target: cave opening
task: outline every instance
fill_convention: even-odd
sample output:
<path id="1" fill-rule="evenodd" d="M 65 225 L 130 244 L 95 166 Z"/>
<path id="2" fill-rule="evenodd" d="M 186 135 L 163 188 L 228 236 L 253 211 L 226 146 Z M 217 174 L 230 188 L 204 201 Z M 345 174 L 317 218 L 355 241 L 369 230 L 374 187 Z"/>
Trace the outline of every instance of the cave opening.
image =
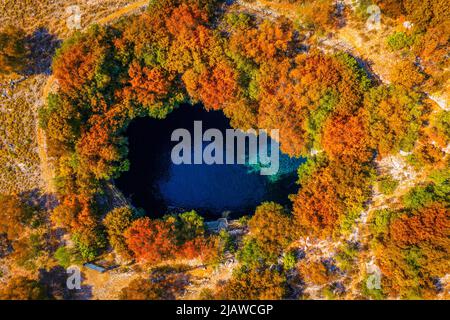
<path id="1" fill-rule="evenodd" d="M 135 207 L 144 209 L 150 217 L 160 217 L 169 213 L 179 213 L 184 211 L 195 210 L 207 219 L 216 219 L 225 214 L 232 218 L 253 214 L 256 207 L 264 201 L 274 201 L 290 207 L 288 195 L 297 192 L 297 167 L 306 160 L 302 158 L 292 158 L 280 152 L 279 159 L 279 169 L 277 175 L 261 175 L 259 170 L 249 164 L 174 164 L 171 158 L 171 152 L 178 142 L 171 139 L 174 130 L 182 128 L 194 134 L 194 121 L 201 121 L 203 130 L 217 129 L 224 133 L 231 128 L 229 119 L 220 111 L 207 111 L 200 105 L 192 105 L 184 104 L 173 111 L 163 120 L 146 117 L 134 119 L 128 127 L 125 134 L 128 140 L 130 168 L 114 182 Z"/>

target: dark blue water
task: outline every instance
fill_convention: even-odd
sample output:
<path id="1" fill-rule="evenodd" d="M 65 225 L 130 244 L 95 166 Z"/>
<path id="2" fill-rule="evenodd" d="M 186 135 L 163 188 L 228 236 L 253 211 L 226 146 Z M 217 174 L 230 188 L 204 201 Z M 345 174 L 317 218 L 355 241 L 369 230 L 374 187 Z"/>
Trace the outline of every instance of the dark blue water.
<path id="1" fill-rule="evenodd" d="M 276 201 L 282 204 L 289 205 L 288 195 L 294 193 L 298 190 L 296 170 L 304 160 L 300 159 L 290 158 L 286 155 L 280 154 L 280 168 L 277 175 L 267 176 L 260 175 L 258 167 L 254 166 L 234 164 L 230 165 L 185 164 L 177 165 L 173 164 L 170 157 L 172 148 L 179 142 L 171 142 L 171 134 L 175 129 L 182 128 L 189 130 L 193 134 L 194 121 L 198 120 L 202 121 L 203 132 L 210 128 L 217 128 L 225 134 L 226 129 L 231 128 L 228 119 L 219 111 L 206 111 L 200 106 L 183 105 L 163 120 L 144 118 L 135 119 L 129 126 L 126 133 L 129 143 L 130 170 L 122 175 L 116 182 L 118 186 L 136 207 L 141 207 L 151 216 L 161 216 L 172 210 L 188 210 L 195 209 L 205 216 L 219 216 L 226 211 L 231 211 L 231 216 L 235 217 L 246 214 L 252 214 L 254 210 L 262 201 Z"/>

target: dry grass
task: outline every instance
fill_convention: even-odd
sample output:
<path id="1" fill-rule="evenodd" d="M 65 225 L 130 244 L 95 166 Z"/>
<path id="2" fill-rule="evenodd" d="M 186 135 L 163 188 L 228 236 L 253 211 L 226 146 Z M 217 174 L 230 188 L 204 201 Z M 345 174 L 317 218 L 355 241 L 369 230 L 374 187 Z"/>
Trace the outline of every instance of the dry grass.
<path id="1" fill-rule="evenodd" d="M 4 92 L 8 97 L 2 96 L 0 102 L 0 166 L 2 169 L 0 172 L 0 192 L 20 192 L 43 187 L 43 182 L 41 177 L 40 162 L 36 137 L 36 121 L 37 111 L 43 102 L 40 98 L 42 94 L 41 89 L 47 77 L 40 75 L 34 76 L 20 83 L 14 89 L 8 88 Z"/>
<path id="2" fill-rule="evenodd" d="M 136 2 L 132 0 L 38 0 L 0 0 L 0 25 L 6 25 L 11 24 L 20 26 L 28 32 L 32 32 L 40 27 L 44 27 L 61 38 L 63 38 L 74 32 L 67 27 L 67 20 L 71 14 L 65 11 L 69 7 L 75 5 L 79 6 L 81 14 L 81 26 L 84 28 L 95 22 L 96 22 L 115 12 L 119 9 L 123 7 Z"/>

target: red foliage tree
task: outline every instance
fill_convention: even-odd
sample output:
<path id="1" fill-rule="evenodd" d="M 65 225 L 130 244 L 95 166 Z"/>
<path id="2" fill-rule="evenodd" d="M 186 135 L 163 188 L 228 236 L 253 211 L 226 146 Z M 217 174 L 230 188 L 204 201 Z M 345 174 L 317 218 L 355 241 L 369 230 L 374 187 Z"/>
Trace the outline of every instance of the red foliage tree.
<path id="1" fill-rule="evenodd" d="M 153 263 L 156 263 L 173 257 L 176 248 L 174 235 L 173 233 L 174 225 L 162 220 L 152 220 L 147 217 L 135 220 L 129 228 L 125 232 L 125 236 L 126 242 L 130 250 L 133 252 L 137 259 Z"/>

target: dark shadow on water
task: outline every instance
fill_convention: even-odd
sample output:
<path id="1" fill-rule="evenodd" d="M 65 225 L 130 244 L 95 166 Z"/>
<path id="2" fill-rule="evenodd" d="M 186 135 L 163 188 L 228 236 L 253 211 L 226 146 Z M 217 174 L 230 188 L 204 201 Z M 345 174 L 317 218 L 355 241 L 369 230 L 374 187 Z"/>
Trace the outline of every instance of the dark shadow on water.
<path id="1" fill-rule="evenodd" d="M 141 207 L 152 217 L 160 217 L 169 211 L 196 210 L 203 215 L 210 218 L 218 218 L 223 212 L 231 211 L 231 218 L 253 213 L 254 209 L 263 201 L 276 201 L 285 205 L 289 205 L 288 195 L 294 193 L 298 190 L 296 170 L 303 159 L 291 159 L 284 154 L 280 159 L 280 170 L 282 174 L 275 179 L 264 176 L 245 165 L 210 165 L 202 164 L 192 165 L 186 164 L 176 165 L 172 163 L 170 156 L 172 148 L 179 142 L 171 142 L 171 135 L 174 130 L 180 128 L 188 129 L 193 136 L 194 120 L 202 120 L 203 132 L 210 128 L 217 128 L 225 134 L 226 129 L 231 128 L 228 120 L 222 112 L 214 111 L 207 112 L 200 106 L 183 105 L 163 120 L 144 118 L 135 119 L 129 126 L 126 133 L 129 143 L 129 150 L 130 170 L 117 179 L 116 184 L 136 207 Z"/>

